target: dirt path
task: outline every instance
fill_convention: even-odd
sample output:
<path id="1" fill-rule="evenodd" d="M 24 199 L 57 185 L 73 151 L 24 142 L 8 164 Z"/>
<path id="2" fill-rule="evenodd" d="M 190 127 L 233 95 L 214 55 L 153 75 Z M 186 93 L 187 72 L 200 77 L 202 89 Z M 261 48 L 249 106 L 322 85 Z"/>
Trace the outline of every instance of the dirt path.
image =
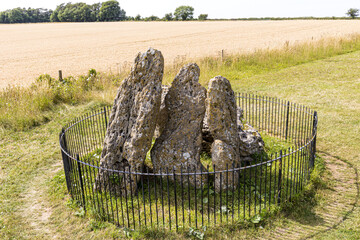
<path id="1" fill-rule="evenodd" d="M 358 175 L 357 170 L 350 164 L 340 159 L 324 153 L 319 154 L 325 159 L 326 165 L 325 181 L 331 183 L 328 189 L 325 190 L 323 194 L 326 197 L 320 201 L 313 209 L 313 215 L 309 221 L 299 221 L 298 219 L 290 220 L 281 227 L 277 228 L 263 239 L 311 239 L 320 236 L 325 232 L 335 228 L 349 217 L 349 216 L 354 210 L 359 200 Z"/>
<path id="2" fill-rule="evenodd" d="M 23 197 L 24 199 L 24 203 L 20 209 L 19 212 L 25 220 L 25 224 L 27 225 L 27 229 L 29 236 L 36 236 L 36 239 L 59 239 L 58 235 L 56 234 L 56 230 L 54 226 L 52 226 L 51 221 L 52 209 L 49 202 L 47 202 L 44 198 L 46 191 L 45 183 L 54 176 L 57 172 L 61 170 L 62 166 L 60 161 L 53 165 L 48 169 L 39 173 L 29 184 L 28 188 Z"/>

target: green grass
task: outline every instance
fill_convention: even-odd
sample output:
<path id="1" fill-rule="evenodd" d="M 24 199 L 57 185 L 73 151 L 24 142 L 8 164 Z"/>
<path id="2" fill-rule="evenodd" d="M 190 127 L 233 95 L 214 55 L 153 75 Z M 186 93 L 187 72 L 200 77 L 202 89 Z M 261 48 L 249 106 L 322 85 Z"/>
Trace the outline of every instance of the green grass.
<path id="1" fill-rule="evenodd" d="M 282 229 L 282 238 L 304 238 L 318 232 L 322 234 L 313 235 L 315 239 L 356 239 L 360 234 L 360 215 L 355 184 L 359 184 L 354 171 L 360 169 L 360 59 L 359 42 L 358 37 L 354 37 L 353 42 L 345 40 L 331 41 L 330 46 L 311 49 L 303 45 L 304 50 L 290 51 L 283 49 L 247 55 L 240 61 L 242 65 L 219 63 L 218 59 L 211 58 L 207 61 L 201 59 L 197 61 L 201 69 L 201 83 L 206 84 L 208 80 L 216 75 L 222 74 L 230 79 L 235 91 L 256 93 L 288 100 L 302 104 L 318 111 L 319 116 L 318 149 L 325 163 L 319 163 L 323 170 L 315 173 L 313 188 L 291 206 L 275 212 L 257 224 L 247 222 L 232 226 L 206 229 L 205 238 L 238 238 L 247 239 L 276 237 L 277 229 Z M 80 93 L 87 94 L 85 99 L 73 97 L 78 101 L 56 100 L 54 90 L 48 86 L 41 90 L 23 88 L 19 90 L 15 88 L 0 93 L 0 239 L 47 239 L 51 238 L 68 239 L 110 239 L 131 236 L 135 238 L 159 238 L 176 239 L 189 238 L 190 233 L 188 229 L 179 234 L 154 229 L 135 232 L 128 229 L 117 229 L 114 225 L 95 220 L 76 208 L 67 196 L 58 144 L 58 134 L 62 126 L 74 118 L 105 103 L 111 103 L 115 94 L 118 81 L 116 77 L 103 75 L 105 88 L 89 89 Z M 337 177 L 328 166 L 342 166 L 345 170 Z M 166 70 L 165 79 L 169 83 L 178 69 Z M 343 201 L 345 205 L 328 209 L 327 207 L 337 201 Z M 341 183 L 335 177 L 345 179 L 344 189 L 335 187 Z M 323 214 L 333 215 L 335 220 L 325 220 Z M 196 229 L 199 234 L 203 233 L 204 229 Z M 292 234 L 286 235 L 286 230 Z"/>

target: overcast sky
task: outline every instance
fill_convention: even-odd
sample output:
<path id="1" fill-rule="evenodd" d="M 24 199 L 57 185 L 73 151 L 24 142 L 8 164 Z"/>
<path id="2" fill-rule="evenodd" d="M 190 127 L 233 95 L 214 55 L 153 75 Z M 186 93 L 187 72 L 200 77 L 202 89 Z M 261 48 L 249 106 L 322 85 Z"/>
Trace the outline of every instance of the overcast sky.
<path id="1" fill-rule="evenodd" d="M 321 17 L 330 17 L 334 16 L 339 17 L 345 16 L 345 14 L 349 8 L 360 8 L 360 0 L 119 0 L 120 7 L 124 9 L 128 16 L 135 16 L 139 14 L 144 17 L 154 15 L 161 17 L 170 12 L 174 12 L 175 8 L 181 5 L 189 5 L 195 8 L 194 16 L 196 17 L 202 13 L 207 13 L 210 18 L 231 18 L 264 17 L 304 17 L 308 16 Z M 18 7 L 46 8 L 55 9 L 57 5 L 66 2 L 71 2 L 68 0 L 0 0 L 0 11 Z M 89 4 L 106 1 L 92 0 L 84 0 L 82 1 L 70 1 L 73 2 L 85 2 Z"/>

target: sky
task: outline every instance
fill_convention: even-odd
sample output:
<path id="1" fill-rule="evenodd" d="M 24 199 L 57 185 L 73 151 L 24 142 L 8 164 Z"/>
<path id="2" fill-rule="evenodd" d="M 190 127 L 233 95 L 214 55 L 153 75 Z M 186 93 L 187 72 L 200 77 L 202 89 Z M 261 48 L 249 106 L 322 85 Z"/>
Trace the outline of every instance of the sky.
<path id="1" fill-rule="evenodd" d="M 154 15 L 162 17 L 167 13 L 174 12 L 177 6 L 186 5 L 194 7 L 194 18 L 200 14 L 205 13 L 209 15 L 209 18 L 238 18 L 261 17 L 330 17 L 334 16 L 339 17 L 345 16 L 345 14 L 349 8 L 356 8 L 360 9 L 360 0 L 118 0 L 121 6 L 126 12 L 127 16 L 135 16 L 139 14 L 143 17 Z M 57 5 L 66 2 L 85 2 L 89 4 L 107 1 L 105 0 L 85 0 L 75 1 L 63 0 L 0 0 L 0 11 L 20 7 L 44 8 L 55 9 Z"/>

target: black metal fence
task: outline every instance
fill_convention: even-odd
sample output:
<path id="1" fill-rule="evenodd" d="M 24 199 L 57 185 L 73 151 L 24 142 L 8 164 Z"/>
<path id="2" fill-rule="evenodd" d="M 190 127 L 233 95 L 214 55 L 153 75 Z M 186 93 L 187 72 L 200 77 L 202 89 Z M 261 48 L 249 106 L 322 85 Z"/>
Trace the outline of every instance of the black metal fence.
<path id="1" fill-rule="evenodd" d="M 146 161 L 147 166 L 145 172 L 134 172 L 129 167 L 121 170 L 104 169 L 99 166 L 101 152 L 106 130 L 110 108 L 103 108 L 76 119 L 65 126 L 60 134 L 60 144 L 66 179 L 67 188 L 72 198 L 76 201 L 87 211 L 104 220 L 110 221 L 119 226 L 132 228 L 151 227 L 158 227 L 172 229 L 207 226 L 212 226 L 227 223 L 232 223 L 256 217 L 282 203 L 288 201 L 301 192 L 308 181 L 314 162 L 316 145 L 317 113 L 309 108 L 282 100 L 274 98 L 241 93 L 236 93 L 237 103 L 243 110 L 244 119 L 251 125 L 259 130 L 261 134 L 277 141 L 276 147 L 280 151 L 270 154 L 266 153 L 256 156 L 253 162 L 229 166 L 225 169 L 218 169 L 210 163 L 202 162 L 205 167 L 196 172 L 188 172 L 185 165 L 179 172 L 174 169 L 167 169 L 162 173 L 151 173 L 151 161 Z M 116 192 L 110 190 L 124 179 L 133 177 L 138 188 L 134 193 L 132 189 Z M 95 187 L 95 181 L 100 170 L 108 175 L 109 184 L 102 187 Z M 220 183 L 215 184 L 215 179 L 220 179 Z"/>

